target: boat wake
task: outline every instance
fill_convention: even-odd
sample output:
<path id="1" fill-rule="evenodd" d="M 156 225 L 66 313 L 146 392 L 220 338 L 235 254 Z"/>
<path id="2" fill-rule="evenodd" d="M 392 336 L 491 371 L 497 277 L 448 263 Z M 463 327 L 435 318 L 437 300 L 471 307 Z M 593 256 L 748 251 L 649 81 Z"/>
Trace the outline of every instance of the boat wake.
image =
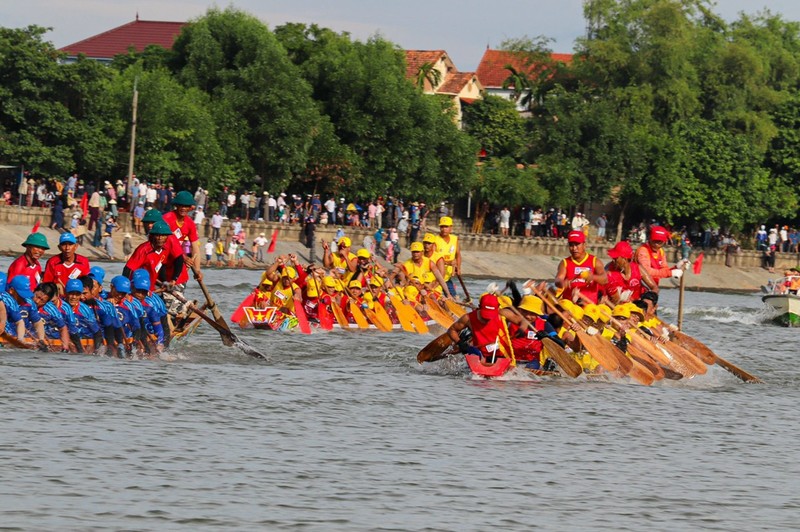
<path id="1" fill-rule="evenodd" d="M 774 319 L 778 314 L 774 309 L 767 307 L 762 307 L 757 309 L 745 307 L 706 307 L 704 308 L 689 308 L 684 311 L 684 320 L 694 319 L 699 320 L 723 323 L 734 323 L 744 325 L 761 325 Z M 665 321 L 674 323 L 677 319 L 675 309 L 669 308 L 658 313 Z"/>

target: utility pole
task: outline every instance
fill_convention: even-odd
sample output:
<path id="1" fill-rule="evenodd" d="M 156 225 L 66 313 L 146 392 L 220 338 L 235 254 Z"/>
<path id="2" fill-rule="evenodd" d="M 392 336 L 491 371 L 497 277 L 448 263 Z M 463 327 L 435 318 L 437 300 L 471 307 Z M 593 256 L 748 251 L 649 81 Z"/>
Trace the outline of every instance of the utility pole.
<path id="1" fill-rule="evenodd" d="M 137 88 L 138 80 L 137 76 L 134 81 L 132 107 L 131 141 L 130 147 L 126 194 L 128 198 L 129 210 L 132 213 L 134 206 L 134 199 L 132 196 L 132 190 L 134 171 L 135 143 L 136 139 L 137 114 L 138 100 L 138 92 Z"/>

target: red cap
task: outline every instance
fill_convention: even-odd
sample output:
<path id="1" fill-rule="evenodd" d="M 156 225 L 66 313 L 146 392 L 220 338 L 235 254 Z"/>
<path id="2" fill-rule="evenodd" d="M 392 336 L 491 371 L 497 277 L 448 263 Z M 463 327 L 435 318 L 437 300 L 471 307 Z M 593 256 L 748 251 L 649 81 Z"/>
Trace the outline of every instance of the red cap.
<path id="1" fill-rule="evenodd" d="M 582 231 L 574 230 L 569 232 L 567 240 L 568 240 L 568 243 L 585 243 L 585 235 Z"/>
<path id="2" fill-rule="evenodd" d="M 479 310 L 479 314 L 481 318 L 488 321 L 497 317 L 499 313 L 499 305 L 498 298 L 493 294 L 489 294 L 487 293 L 482 296 L 480 300 Z"/>
<path id="3" fill-rule="evenodd" d="M 652 226 L 650 231 L 650 235 L 649 240 L 652 241 L 660 241 L 665 242 L 669 240 L 669 234 L 667 230 L 663 227 L 659 226 Z"/>
<path id="4" fill-rule="evenodd" d="M 633 251 L 631 245 L 626 241 L 620 241 L 612 248 L 608 252 L 608 256 L 614 259 L 620 257 L 625 258 L 629 260 L 633 258 Z"/>

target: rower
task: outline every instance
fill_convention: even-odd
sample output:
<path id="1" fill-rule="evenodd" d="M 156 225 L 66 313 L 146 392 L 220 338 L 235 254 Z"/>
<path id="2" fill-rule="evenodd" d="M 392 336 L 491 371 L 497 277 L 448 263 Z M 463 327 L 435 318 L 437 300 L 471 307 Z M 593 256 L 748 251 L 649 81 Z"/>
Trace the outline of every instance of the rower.
<path id="1" fill-rule="evenodd" d="M 633 256 L 633 251 L 628 241 L 620 241 L 612 248 L 608 250 L 608 254 L 613 260 L 606 266 L 608 281 L 604 288 L 605 293 L 614 304 L 638 299 L 645 290 L 649 289 L 658 291 L 658 287 L 646 269 L 642 269 L 637 262 L 632 262 Z"/>
<path id="2" fill-rule="evenodd" d="M 499 357 L 514 358 L 512 342 L 508 329 L 508 321 L 515 324 L 523 331 L 534 330 L 533 326 L 528 320 L 508 309 L 500 309 L 497 296 L 490 293 L 481 296 L 478 308 L 464 315 L 450 326 L 447 332 L 451 340 L 457 344 L 462 353 L 479 355 L 482 359 L 492 362 Z M 467 340 L 462 340 L 459 333 L 468 326 L 472 329 L 471 346 Z"/>
<path id="3" fill-rule="evenodd" d="M 658 226 L 652 226 L 650 230 L 648 242 L 640 246 L 635 253 L 635 260 L 651 277 L 657 288 L 661 279 L 669 277 L 676 279 L 680 279 L 683 274 L 683 268 L 688 264 L 688 260 L 684 259 L 678 262 L 675 268 L 670 268 L 667 261 L 663 247 L 669 239 L 669 233 L 664 227 Z"/>
<path id="4" fill-rule="evenodd" d="M 75 334 L 78 340 L 77 342 L 73 341 L 78 352 L 83 353 L 85 351 L 80 340 L 89 338 L 93 339 L 95 349 L 99 349 L 103 342 L 103 334 L 93 311 L 86 303 L 82 302 L 82 297 L 84 286 L 83 282 L 79 279 L 71 279 L 66 282 L 65 289 L 65 296 L 66 302 L 71 308 L 75 321 Z"/>
<path id="5" fill-rule="evenodd" d="M 333 254 L 328 243 L 324 240 L 321 241 L 324 253 L 323 258 L 323 264 L 326 268 L 334 270 L 341 279 L 347 279 L 351 273 L 356 272 L 357 260 L 357 256 L 350 251 L 351 246 L 351 242 L 350 238 L 342 236 L 337 242 L 337 252 Z"/>
<path id="6" fill-rule="evenodd" d="M 131 285 L 132 290 L 131 294 L 142 306 L 143 314 L 140 319 L 141 329 L 144 333 L 141 338 L 144 344 L 146 351 L 149 347 L 150 342 L 155 342 L 155 348 L 157 352 L 163 351 L 165 344 L 165 337 L 162 323 L 162 319 L 167 313 L 162 300 L 150 292 L 151 282 L 147 270 L 140 269 L 133 272 Z"/>
<path id="7" fill-rule="evenodd" d="M 45 236 L 40 233 L 31 233 L 22 244 L 26 250 L 22 255 L 13 261 L 9 267 L 7 277 L 7 282 L 10 283 L 16 276 L 21 275 L 26 276 L 29 280 L 29 289 L 35 288 L 41 281 L 43 272 L 39 260 L 43 255 L 45 251 L 49 249 L 49 245 Z"/>
<path id="8" fill-rule="evenodd" d="M 436 250 L 442 257 L 445 267 L 443 278 L 446 283 L 449 294 L 455 295 L 456 291 L 452 279 L 453 275 L 457 277 L 461 274 L 461 251 L 457 236 L 452 234 L 452 230 L 453 220 L 448 216 L 442 216 L 439 221 L 440 232 L 436 237 Z"/>
<path id="9" fill-rule="evenodd" d="M 446 272 L 446 268 L 443 256 L 437 249 L 437 236 L 431 233 L 426 233 L 423 238 L 422 242 L 423 246 L 423 256 L 427 258 L 431 261 L 431 268 L 436 268 L 443 277 Z"/>
<path id="10" fill-rule="evenodd" d="M 416 279 L 421 282 L 425 273 L 432 273 L 441 286 L 443 291 L 447 297 L 451 297 L 450 286 L 452 286 L 452 282 L 448 283 L 430 259 L 424 256 L 424 247 L 422 242 L 413 242 L 410 247 L 411 257 L 402 264 L 399 271 L 402 282 L 409 283 L 412 279 Z"/>
<path id="11" fill-rule="evenodd" d="M 5 273 L 0 272 L 0 302 L 5 314 L 5 321 L 2 323 L 3 327 L 0 332 L 4 331 L 8 334 L 15 337 L 22 342 L 25 338 L 26 332 L 25 324 L 20 311 L 19 305 L 14 297 L 6 291 L 6 281 L 7 277 Z"/>
<path id="12" fill-rule="evenodd" d="M 44 322 L 45 336 L 52 340 L 60 340 L 61 352 L 69 352 L 73 349 L 77 351 L 81 341 L 77 336 L 77 329 L 75 325 L 75 319 L 70 307 L 62 302 L 58 296 L 58 286 L 52 282 L 42 282 L 35 288 L 32 300 Z"/>
<path id="13" fill-rule="evenodd" d="M 596 257 L 588 253 L 585 248 L 585 234 L 581 231 L 571 231 L 568 235 L 568 244 L 570 256 L 560 261 L 554 285 L 561 290 L 560 297 L 564 299 L 572 299 L 582 296 L 595 304 L 598 300 L 598 293 L 600 285 L 605 285 L 607 281 L 607 276 L 602 264 Z"/>
<path id="14" fill-rule="evenodd" d="M 108 301 L 114 305 L 117 316 L 121 324 L 121 329 L 123 337 L 120 343 L 125 346 L 125 351 L 128 355 L 132 354 L 133 341 L 136 333 L 140 328 L 140 323 L 126 300 L 131 292 L 131 283 L 129 278 L 123 275 L 118 275 L 111 279 L 111 287 Z M 123 358 L 121 350 L 118 355 Z"/>
<path id="15" fill-rule="evenodd" d="M 509 324 L 509 330 L 515 355 L 517 361 L 525 362 L 526 367 L 532 369 L 541 369 L 546 367 L 547 356 L 542 349 L 542 340 L 547 337 L 551 339 L 560 345 L 564 345 L 563 341 L 559 338 L 556 331 L 546 320 L 543 302 L 539 297 L 532 295 L 524 295 L 517 307 L 521 316 L 533 325 L 533 330 L 523 331 L 514 323 Z"/>
<path id="16" fill-rule="evenodd" d="M 182 250 L 185 256 L 184 261 L 186 267 L 194 270 L 196 279 L 201 282 L 203 277 L 200 269 L 201 259 L 199 237 L 195 222 L 188 215 L 195 205 L 195 200 L 189 191 L 184 190 L 177 193 L 172 202 L 173 210 L 164 214 L 162 218 L 167 224 L 181 245 Z"/>
<path id="17" fill-rule="evenodd" d="M 59 237 L 59 246 L 60 253 L 50 258 L 46 263 L 42 277 L 42 282 L 55 282 L 58 288 L 59 294 L 64 294 L 65 286 L 69 280 L 74 280 L 83 275 L 89 275 L 91 265 L 88 258 L 76 252 L 78 246 L 76 237 L 72 233 L 66 232 Z"/>
<path id="18" fill-rule="evenodd" d="M 32 326 L 35 334 L 35 338 L 42 344 L 45 344 L 45 336 L 44 321 L 39 314 L 38 309 L 32 299 L 33 295 L 29 277 L 25 275 L 16 275 L 8 284 L 8 293 L 13 297 L 19 308 L 19 312 L 26 332 Z M 19 339 L 24 338 L 26 333 L 24 332 Z"/>
<path id="19" fill-rule="evenodd" d="M 137 247 L 123 269 L 123 276 L 130 278 L 135 270 L 146 269 L 151 279 L 151 290 L 155 290 L 157 280 L 161 280 L 163 289 L 170 290 L 175 286 L 183 272 L 184 264 L 184 254 L 178 249 L 172 246 L 168 250 L 166 246 L 170 237 L 174 236 L 168 225 L 163 221 L 157 221 L 152 226 L 148 234 L 148 240 Z"/>
<path id="20" fill-rule="evenodd" d="M 119 344 L 122 338 L 121 326 L 114 305 L 100 296 L 103 290 L 102 277 L 98 275 L 105 272 L 98 268 L 100 272 L 78 278 L 84 285 L 82 297 L 83 302 L 93 311 L 97 322 L 103 334 L 107 351 L 113 356 L 119 356 Z M 95 353 L 102 353 L 101 344 L 95 342 Z"/>
<path id="21" fill-rule="evenodd" d="M 294 315 L 295 310 L 294 301 L 302 301 L 302 291 L 295 281 L 299 275 L 294 267 L 285 265 L 281 257 L 271 266 L 270 279 L 274 284 L 269 304 L 276 307 L 285 314 Z"/>

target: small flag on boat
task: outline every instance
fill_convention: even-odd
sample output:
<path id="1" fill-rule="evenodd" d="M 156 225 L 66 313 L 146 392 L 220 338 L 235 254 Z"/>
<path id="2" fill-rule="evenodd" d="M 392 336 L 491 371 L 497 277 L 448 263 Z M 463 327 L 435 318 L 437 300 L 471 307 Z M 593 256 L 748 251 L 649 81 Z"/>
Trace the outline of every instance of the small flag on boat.
<path id="1" fill-rule="evenodd" d="M 701 273 L 702 269 L 703 261 L 704 257 L 704 253 L 701 252 L 696 259 L 693 264 L 693 272 L 695 275 L 699 275 Z"/>
<path id="2" fill-rule="evenodd" d="M 32 228 L 31 233 L 37 233 L 40 226 L 40 221 L 38 218 L 35 222 L 35 223 Z"/>
<path id="3" fill-rule="evenodd" d="M 274 253 L 277 242 L 278 234 L 278 229 L 275 229 L 272 234 L 270 243 L 268 248 L 267 253 Z"/>

